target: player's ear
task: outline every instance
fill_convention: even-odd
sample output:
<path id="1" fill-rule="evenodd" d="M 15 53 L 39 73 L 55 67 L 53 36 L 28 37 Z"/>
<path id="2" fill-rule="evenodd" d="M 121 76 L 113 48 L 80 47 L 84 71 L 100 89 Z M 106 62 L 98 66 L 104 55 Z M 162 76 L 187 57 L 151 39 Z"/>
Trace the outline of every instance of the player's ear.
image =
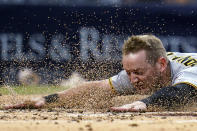
<path id="1" fill-rule="evenodd" d="M 167 65 L 167 62 L 166 58 L 162 57 L 160 57 L 157 62 L 158 65 L 157 66 L 160 71 L 161 72 L 162 72 L 166 69 Z"/>

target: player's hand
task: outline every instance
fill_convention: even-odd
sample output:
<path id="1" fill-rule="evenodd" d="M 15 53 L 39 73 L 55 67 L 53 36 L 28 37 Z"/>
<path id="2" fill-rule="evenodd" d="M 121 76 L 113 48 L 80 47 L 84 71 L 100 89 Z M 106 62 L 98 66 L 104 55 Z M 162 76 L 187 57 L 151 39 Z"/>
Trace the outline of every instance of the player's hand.
<path id="1" fill-rule="evenodd" d="M 140 101 L 136 101 L 130 104 L 128 104 L 118 107 L 111 107 L 110 110 L 114 112 L 137 112 L 146 111 L 147 109 L 147 108 L 146 104 Z"/>
<path id="2" fill-rule="evenodd" d="M 18 104 L 12 105 L 7 105 L 2 108 L 4 109 L 35 109 L 43 107 L 45 104 L 46 103 L 44 98 L 40 98 L 38 99 L 28 100 Z"/>

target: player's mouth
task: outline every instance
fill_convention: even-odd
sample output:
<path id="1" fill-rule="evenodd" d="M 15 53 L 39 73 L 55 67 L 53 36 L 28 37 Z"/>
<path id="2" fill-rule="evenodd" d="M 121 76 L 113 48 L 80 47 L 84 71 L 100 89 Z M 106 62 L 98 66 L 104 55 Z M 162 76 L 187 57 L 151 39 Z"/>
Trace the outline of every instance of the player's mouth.
<path id="1" fill-rule="evenodd" d="M 142 90 L 146 88 L 144 83 L 143 82 L 139 82 L 134 84 L 133 83 L 134 88 L 136 88 L 138 90 Z"/>
<path id="2" fill-rule="evenodd" d="M 138 82 L 140 83 L 133 84 L 134 87 L 137 93 L 142 94 L 149 94 L 150 90 L 149 88 L 150 84 L 149 86 L 146 84 L 142 82 Z"/>

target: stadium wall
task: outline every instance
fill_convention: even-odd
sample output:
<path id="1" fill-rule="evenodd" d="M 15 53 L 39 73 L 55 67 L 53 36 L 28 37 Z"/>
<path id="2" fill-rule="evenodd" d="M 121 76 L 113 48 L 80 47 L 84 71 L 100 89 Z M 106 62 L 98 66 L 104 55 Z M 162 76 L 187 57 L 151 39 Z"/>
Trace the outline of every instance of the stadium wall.
<path id="1" fill-rule="evenodd" d="M 25 68 L 29 68 L 39 75 L 41 79 L 40 84 L 55 84 L 69 76 L 74 71 L 81 73 L 86 79 L 92 79 L 90 80 L 108 78 L 121 70 L 121 48 L 124 41 L 129 35 L 136 34 L 151 33 L 156 35 L 161 38 L 167 51 L 190 52 L 197 52 L 197 8 L 194 6 L 165 6 L 137 5 L 130 7 L 88 7 L 84 6 L 78 7 L 52 6 L 7 6 L 0 6 L 1 21 L 0 19 L 0 54 L 1 68 L 0 72 L 1 76 L 1 83 L 12 84 L 20 84 L 17 76 L 21 69 Z"/>

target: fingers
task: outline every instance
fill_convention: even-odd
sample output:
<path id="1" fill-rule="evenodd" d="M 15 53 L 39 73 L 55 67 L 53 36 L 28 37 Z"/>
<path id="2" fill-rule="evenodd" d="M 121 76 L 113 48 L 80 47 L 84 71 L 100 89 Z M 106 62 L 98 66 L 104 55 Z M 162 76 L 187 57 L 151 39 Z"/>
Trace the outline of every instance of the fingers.
<path id="1" fill-rule="evenodd" d="M 4 106 L 1 108 L 7 110 L 8 109 L 12 109 L 14 107 L 11 105 L 8 105 Z"/>
<path id="2" fill-rule="evenodd" d="M 143 112 L 147 110 L 147 108 L 146 104 L 140 101 L 136 101 L 130 104 L 128 104 L 118 107 L 112 107 L 109 109 L 113 112 Z"/>
<path id="3" fill-rule="evenodd" d="M 112 107 L 109 109 L 113 112 L 138 112 L 139 110 L 133 108 L 129 108 L 119 107 Z"/>
<path id="4" fill-rule="evenodd" d="M 42 97 L 41 99 L 29 100 L 24 101 L 23 103 L 12 105 L 7 105 L 2 108 L 4 109 L 35 109 L 42 108 L 44 106 L 45 102 L 45 101 Z"/>
<path id="5" fill-rule="evenodd" d="M 28 100 L 28 102 L 21 103 L 19 104 L 11 105 L 7 105 L 2 108 L 4 109 L 32 109 L 39 108 L 34 104 L 36 103 L 31 102 L 31 104 Z"/>
<path id="6" fill-rule="evenodd" d="M 15 105 L 7 105 L 2 108 L 4 109 L 21 109 L 25 107 L 25 104 L 17 104 Z"/>

